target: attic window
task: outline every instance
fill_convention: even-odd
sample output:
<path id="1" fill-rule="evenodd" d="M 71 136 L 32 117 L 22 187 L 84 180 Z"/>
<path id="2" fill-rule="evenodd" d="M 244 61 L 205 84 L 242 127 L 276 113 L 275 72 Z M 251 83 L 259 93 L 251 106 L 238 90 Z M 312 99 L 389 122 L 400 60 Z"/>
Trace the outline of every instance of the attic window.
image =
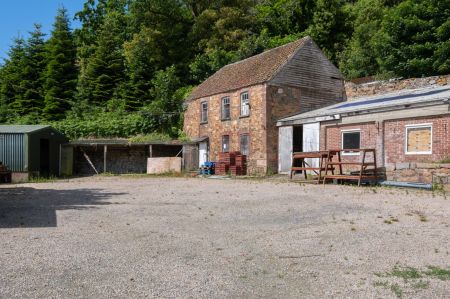
<path id="1" fill-rule="evenodd" d="M 226 120 L 230 119 L 230 97 L 225 97 L 223 98 L 222 99 L 222 103 L 221 107 L 222 115 L 222 120 Z"/>
<path id="2" fill-rule="evenodd" d="M 422 125 L 416 125 L 406 126 L 406 151 L 405 149 L 406 154 L 432 154 L 432 125 L 428 124 L 424 124 Z"/>

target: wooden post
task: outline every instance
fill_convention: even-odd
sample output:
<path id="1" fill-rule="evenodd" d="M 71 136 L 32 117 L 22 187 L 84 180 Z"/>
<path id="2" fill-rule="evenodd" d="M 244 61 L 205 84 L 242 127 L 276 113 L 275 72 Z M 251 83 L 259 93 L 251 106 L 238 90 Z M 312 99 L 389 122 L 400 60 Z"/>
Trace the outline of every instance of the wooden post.
<path id="1" fill-rule="evenodd" d="M 106 173 L 107 169 L 107 145 L 104 145 L 104 173 Z"/>
<path id="2" fill-rule="evenodd" d="M 149 145 L 149 155 L 151 159 L 153 156 L 152 149 L 152 145 Z"/>

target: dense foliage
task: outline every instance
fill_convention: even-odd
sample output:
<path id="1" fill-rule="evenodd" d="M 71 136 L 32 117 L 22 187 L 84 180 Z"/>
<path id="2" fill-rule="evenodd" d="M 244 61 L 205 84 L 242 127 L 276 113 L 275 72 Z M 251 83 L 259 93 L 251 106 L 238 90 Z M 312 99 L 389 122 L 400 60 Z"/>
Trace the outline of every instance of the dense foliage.
<path id="1" fill-rule="evenodd" d="M 92 136 L 109 136 L 126 137 L 135 135 L 164 134 L 174 137 L 179 135 L 182 121 L 183 101 L 191 89 L 225 64 L 242 59 L 307 35 L 311 36 L 348 79 L 371 75 L 382 77 L 400 76 L 405 77 L 450 73 L 450 0 L 86 0 L 83 10 L 74 16 L 83 26 L 72 31 L 66 9 L 60 9 L 57 13 L 51 35 L 46 39 L 38 23 L 28 37 L 15 39 L 10 49 L 8 57 L 0 67 L 0 123 L 51 123 L 72 138 Z"/>

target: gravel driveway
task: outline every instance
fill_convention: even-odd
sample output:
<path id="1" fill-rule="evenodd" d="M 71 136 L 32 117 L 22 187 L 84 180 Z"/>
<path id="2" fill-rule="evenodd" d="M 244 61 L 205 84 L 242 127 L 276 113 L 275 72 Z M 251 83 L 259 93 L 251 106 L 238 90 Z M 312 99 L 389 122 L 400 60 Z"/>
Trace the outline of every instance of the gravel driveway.
<path id="1" fill-rule="evenodd" d="M 193 297 L 206 298 L 339 298 L 343 297 L 374 298 L 450 298 L 450 201 L 440 194 L 424 191 L 364 187 L 303 185 L 296 183 L 268 181 L 161 178 L 94 177 L 49 183 L 0 186 L 0 297 L 67 298 L 134 298 L 138 297 L 179 298 Z"/>

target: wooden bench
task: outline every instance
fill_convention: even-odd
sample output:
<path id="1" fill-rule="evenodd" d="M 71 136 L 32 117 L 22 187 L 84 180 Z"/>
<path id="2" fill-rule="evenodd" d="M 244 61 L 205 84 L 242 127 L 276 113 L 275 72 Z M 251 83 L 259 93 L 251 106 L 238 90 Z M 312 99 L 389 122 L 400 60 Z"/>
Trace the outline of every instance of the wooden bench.
<path id="1" fill-rule="evenodd" d="M 323 180 L 323 184 L 325 184 L 327 179 L 354 180 L 358 180 L 358 186 L 360 186 L 362 181 L 377 181 L 378 177 L 377 168 L 376 157 L 376 153 L 375 149 L 343 149 L 339 150 L 329 150 L 330 156 L 336 156 L 338 161 L 334 161 L 331 159 L 327 159 L 325 167 L 325 172 Z M 342 161 L 342 153 L 359 153 L 361 158 L 360 157 L 360 161 Z M 359 166 L 359 170 L 349 174 L 344 174 L 342 166 L 346 165 Z M 328 166 L 336 166 L 339 170 L 338 174 L 333 173 L 329 174 L 328 171 Z M 367 156 L 368 152 L 372 154 L 372 161 L 367 161 Z M 368 167 L 374 167 L 369 169 Z"/>

